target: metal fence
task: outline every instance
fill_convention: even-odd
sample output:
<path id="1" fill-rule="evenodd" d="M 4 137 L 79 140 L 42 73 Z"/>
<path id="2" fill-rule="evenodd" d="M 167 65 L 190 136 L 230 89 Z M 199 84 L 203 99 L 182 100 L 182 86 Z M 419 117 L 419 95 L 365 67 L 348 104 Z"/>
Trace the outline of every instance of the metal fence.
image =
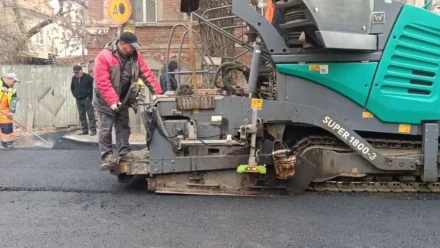
<path id="1" fill-rule="evenodd" d="M 12 72 L 16 73 L 21 82 L 16 84 L 19 101 L 16 115 L 13 117 L 30 128 L 62 127 L 75 126 L 79 125 L 79 120 L 76 103 L 71 93 L 70 86 L 73 74 L 71 66 L 67 67 L 48 65 L 4 65 L 0 67 L 0 77 Z M 83 71 L 87 72 L 87 66 L 83 65 Z"/>

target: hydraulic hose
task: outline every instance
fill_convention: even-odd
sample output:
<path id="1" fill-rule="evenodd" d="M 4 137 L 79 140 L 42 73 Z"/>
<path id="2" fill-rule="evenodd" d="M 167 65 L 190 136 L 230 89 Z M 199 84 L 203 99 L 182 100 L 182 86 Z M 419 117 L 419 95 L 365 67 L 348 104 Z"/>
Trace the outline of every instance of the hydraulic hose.
<path id="1" fill-rule="evenodd" d="M 217 81 L 220 74 L 226 67 L 232 67 L 227 69 L 230 70 L 234 70 L 243 71 L 248 70 L 250 69 L 246 66 L 245 65 L 234 62 L 225 62 L 219 66 L 214 75 L 213 79 L 211 83 L 216 86 L 216 87 L 221 89 L 225 89 L 225 86 L 223 85 L 219 85 Z"/>

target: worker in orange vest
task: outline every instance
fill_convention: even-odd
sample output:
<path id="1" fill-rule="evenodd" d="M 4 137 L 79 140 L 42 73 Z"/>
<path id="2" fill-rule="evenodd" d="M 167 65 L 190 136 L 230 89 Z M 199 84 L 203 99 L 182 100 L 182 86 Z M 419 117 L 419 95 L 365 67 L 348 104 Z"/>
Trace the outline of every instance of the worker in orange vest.
<path id="1" fill-rule="evenodd" d="M 17 92 L 15 85 L 19 80 L 15 73 L 10 73 L 0 79 L 0 115 L 0 139 L 2 144 L 5 149 L 13 148 L 14 137 L 13 130 L 13 114 L 15 113 L 18 101 Z"/>

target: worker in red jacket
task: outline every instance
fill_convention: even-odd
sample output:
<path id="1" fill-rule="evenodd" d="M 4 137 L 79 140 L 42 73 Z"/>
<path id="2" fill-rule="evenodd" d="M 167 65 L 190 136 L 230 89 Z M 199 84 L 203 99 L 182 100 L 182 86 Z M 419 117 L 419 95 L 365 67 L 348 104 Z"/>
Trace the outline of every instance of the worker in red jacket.
<path id="1" fill-rule="evenodd" d="M 119 156 L 129 159 L 133 159 L 135 157 L 131 151 L 129 140 L 130 133 L 128 105 L 120 106 L 128 92 L 131 84 L 136 84 L 140 78 L 148 88 L 152 94 L 162 94 L 160 83 L 144 60 L 138 50 L 140 47 L 135 34 L 130 32 L 123 32 L 118 39 L 107 44 L 105 48 L 98 54 L 95 60 L 95 76 L 93 105 L 97 111 L 100 119 L 99 128 L 99 147 L 103 163 L 101 167 L 102 170 L 108 170 L 112 168 L 117 161 L 118 157 L 113 154 L 112 145 L 112 130 L 113 124 L 115 125 L 116 141 L 116 149 Z"/>

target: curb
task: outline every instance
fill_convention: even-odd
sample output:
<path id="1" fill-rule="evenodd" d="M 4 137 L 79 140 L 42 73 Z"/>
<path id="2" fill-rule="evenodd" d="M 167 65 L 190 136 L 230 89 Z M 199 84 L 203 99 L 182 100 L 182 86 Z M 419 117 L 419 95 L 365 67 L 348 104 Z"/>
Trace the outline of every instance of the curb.
<path id="1" fill-rule="evenodd" d="M 66 134 L 66 135 L 61 136 L 61 139 L 67 140 L 79 143 L 88 144 L 98 144 L 98 141 L 94 141 L 86 139 L 79 139 L 81 138 L 74 137 L 70 134 Z M 135 142 L 130 142 L 130 145 L 145 145 L 145 142 L 133 141 Z M 113 141 L 112 144 L 112 145 L 116 145 Z"/>

